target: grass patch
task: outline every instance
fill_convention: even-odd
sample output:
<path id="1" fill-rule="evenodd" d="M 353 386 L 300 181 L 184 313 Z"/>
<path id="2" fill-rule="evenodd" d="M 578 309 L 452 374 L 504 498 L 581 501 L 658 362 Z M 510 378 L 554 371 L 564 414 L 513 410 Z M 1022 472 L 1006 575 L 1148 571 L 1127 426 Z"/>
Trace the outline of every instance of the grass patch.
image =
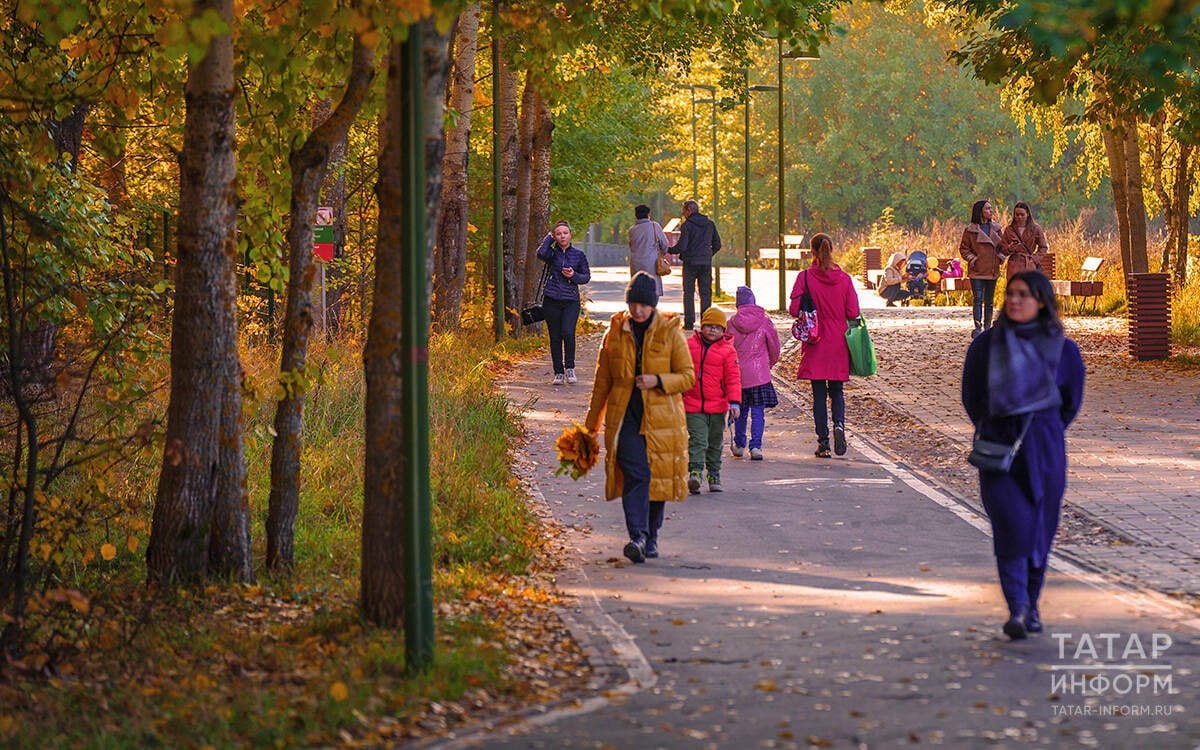
<path id="1" fill-rule="evenodd" d="M 434 336 L 430 343 L 431 476 L 435 566 L 436 664 L 423 674 L 408 671 L 403 631 L 378 629 L 361 620 L 357 606 L 361 529 L 364 390 L 361 342 L 352 338 L 313 343 L 309 359 L 317 373 L 306 402 L 301 500 L 296 530 L 296 569 L 289 579 L 260 574 L 260 585 L 181 589 L 165 600 L 146 600 L 142 555 L 125 549 L 112 561 L 62 570 L 59 585 L 87 593 L 87 613 L 65 600 L 48 600 L 30 616 L 31 631 L 56 649 L 35 654 L 0 674 L 0 747 L 73 748 L 387 745 L 411 740 L 523 701 L 553 700 L 562 682 L 527 679 L 547 656 L 524 658 L 530 643 L 562 655 L 551 660 L 582 663 L 554 614 L 555 597 L 542 584 L 549 532 L 532 512 L 511 471 L 512 452 L 520 439 L 518 415 L 493 381 L 545 341 L 533 335 L 496 344 L 482 331 Z M 257 561 L 262 561 L 277 361 L 272 350 L 245 350 L 248 478 Z M 112 479 L 148 526 L 160 452 L 147 451 L 147 457 Z"/>

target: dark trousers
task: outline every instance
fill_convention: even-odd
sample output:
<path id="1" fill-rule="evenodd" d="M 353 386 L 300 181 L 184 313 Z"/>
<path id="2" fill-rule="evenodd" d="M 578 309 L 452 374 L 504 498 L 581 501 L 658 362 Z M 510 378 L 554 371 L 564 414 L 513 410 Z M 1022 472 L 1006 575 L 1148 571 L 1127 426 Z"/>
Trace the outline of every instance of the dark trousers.
<path id="1" fill-rule="evenodd" d="M 993 279 L 981 279 L 971 278 L 971 283 L 973 302 L 973 317 L 975 329 L 990 328 L 992 323 L 994 296 L 997 280 Z"/>
<path id="2" fill-rule="evenodd" d="M 902 284 L 895 284 L 882 288 L 880 295 L 889 303 L 893 303 L 897 301 L 902 301 L 914 296 L 913 292 L 902 288 Z"/>
<path id="3" fill-rule="evenodd" d="M 684 327 L 685 333 L 692 331 L 697 318 L 696 310 L 694 306 L 694 295 L 697 285 L 699 286 L 700 310 L 700 315 L 711 306 L 712 294 L 712 269 L 711 265 L 690 264 L 685 262 L 683 266 L 683 274 L 682 278 L 683 288 Z"/>
<path id="4" fill-rule="evenodd" d="M 580 300 L 562 300 L 546 298 L 543 302 L 547 328 L 549 334 L 550 350 L 554 374 L 562 374 L 567 369 L 575 369 L 576 339 L 576 328 L 580 312 Z"/>
<path id="5" fill-rule="evenodd" d="M 845 426 L 845 417 L 844 381 L 812 380 L 813 408 L 813 413 L 816 435 L 820 444 L 829 445 L 829 432 L 828 415 L 826 401 L 828 397 L 832 407 L 833 424 Z"/>
<path id="6" fill-rule="evenodd" d="M 1046 569 L 1045 565 L 1039 568 L 1035 566 L 1029 557 L 996 557 L 1001 587 L 1011 616 L 1027 609 L 1036 609 L 1044 581 Z"/>
<path id="7" fill-rule="evenodd" d="M 650 501 L 649 492 L 651 476 L 645 439 L 637 425 L 628 420 L 623 422 L 618 439 L 616 460 L 624 477 L 622 503 L 628 533 L 631 540 L 652 538 L 657 539 L 658 531 L 662 527 L 665 510 L 665 501 Z"/>

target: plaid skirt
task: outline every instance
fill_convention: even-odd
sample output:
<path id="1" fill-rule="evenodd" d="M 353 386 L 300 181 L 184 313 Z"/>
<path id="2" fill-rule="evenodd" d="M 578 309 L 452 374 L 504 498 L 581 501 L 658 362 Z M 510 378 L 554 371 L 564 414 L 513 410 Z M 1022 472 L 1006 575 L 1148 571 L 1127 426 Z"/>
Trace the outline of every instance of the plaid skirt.
<path id="1" fill-rule="evenodd" d="M 755 407 L 772 408 L 778 405 L 778 398 L 772 382 L 768 382 L 763 384 L 749 388 L 742 388 L 742 408 Z"/>

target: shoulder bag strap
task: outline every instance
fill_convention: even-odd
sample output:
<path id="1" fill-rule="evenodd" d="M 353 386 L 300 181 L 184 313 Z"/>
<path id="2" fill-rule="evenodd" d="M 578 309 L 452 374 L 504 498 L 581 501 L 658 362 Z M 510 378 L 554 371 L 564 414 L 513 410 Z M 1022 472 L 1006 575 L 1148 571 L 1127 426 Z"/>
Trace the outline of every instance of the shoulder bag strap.
<path id="1" fill-rule="evenodd" d="M 540 305 L 543 304 L 544 298 L 544 289 L 549 277 L 550 271 L 550 261 L 546 260 L 543 264 L 543 268 L 536 298 L 536 304 Z"/>

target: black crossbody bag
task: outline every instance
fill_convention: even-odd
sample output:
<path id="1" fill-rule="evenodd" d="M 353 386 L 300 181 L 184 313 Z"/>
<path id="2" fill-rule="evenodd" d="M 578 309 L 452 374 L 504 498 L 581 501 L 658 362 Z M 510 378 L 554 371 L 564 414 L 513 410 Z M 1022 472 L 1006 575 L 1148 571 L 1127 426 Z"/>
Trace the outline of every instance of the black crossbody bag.
<path id="1" fill-rule="evenodd" d="M 549 276 L 550 263 L 543 263 L 543 269 L 538 289 L 536 300 L 534 304 L 521 310 L 520 314 L 523 325 L 532 325 L 541 322 L 545 320 L 545 314 L 542 303 L 543 303 L 544 288 Z"/>
<path id="2" fill-rule="evenodd" d="M 1021 431 L 1013 444 L 1009 444 L 981 439 L 978 424 L 974 433 L 971 452 L 968 457 L 968 462 L 982 471 L 1005 473 L 1009 472 L 1016 455 L 1019 451 L 1032 420 L 1034 414 L 1030 413 L 1025 417 Z"/>

